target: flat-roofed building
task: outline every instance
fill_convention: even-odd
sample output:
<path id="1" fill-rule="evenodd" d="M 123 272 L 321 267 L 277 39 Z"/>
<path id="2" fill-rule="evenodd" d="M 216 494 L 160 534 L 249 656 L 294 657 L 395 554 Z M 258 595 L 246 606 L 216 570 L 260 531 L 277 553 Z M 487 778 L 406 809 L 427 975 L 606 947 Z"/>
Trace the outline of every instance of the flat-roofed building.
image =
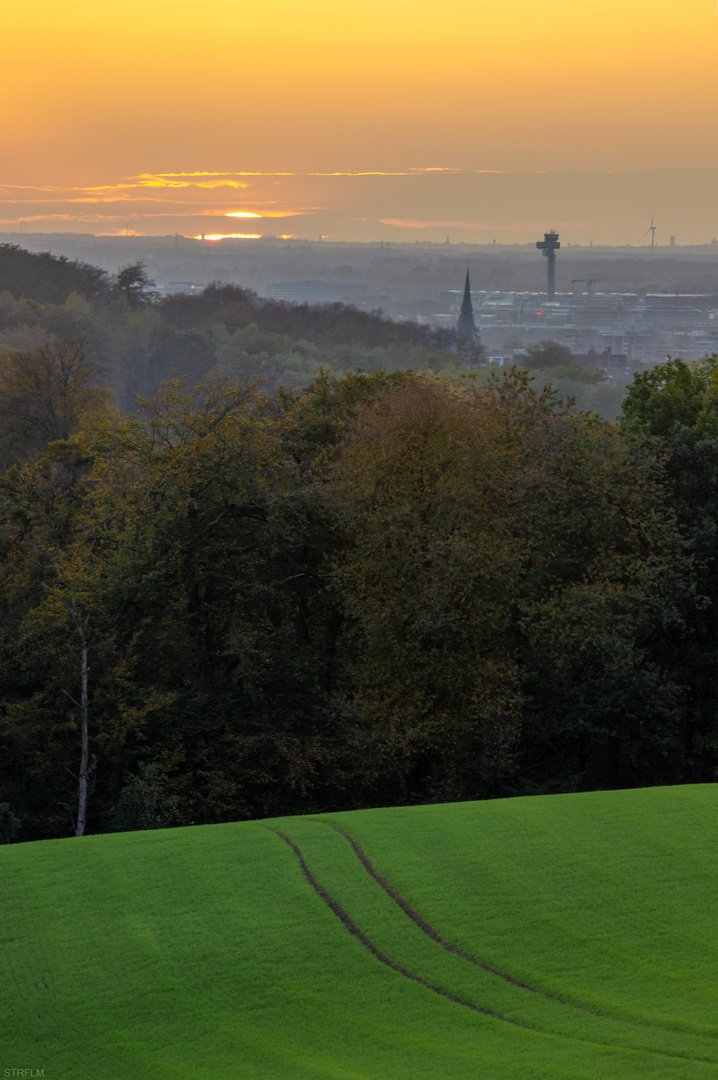
<path id="1" fill-rule="evenodd" d="M 332 283 L 320 281 L 292 281 L 288 282 L 272 282 L 267 285 L 266 291 L 268 298 L 288 302 L 318 304 L 339 302 L 367 296 L 370 292 L 369 285 L 362 283 Z"/>

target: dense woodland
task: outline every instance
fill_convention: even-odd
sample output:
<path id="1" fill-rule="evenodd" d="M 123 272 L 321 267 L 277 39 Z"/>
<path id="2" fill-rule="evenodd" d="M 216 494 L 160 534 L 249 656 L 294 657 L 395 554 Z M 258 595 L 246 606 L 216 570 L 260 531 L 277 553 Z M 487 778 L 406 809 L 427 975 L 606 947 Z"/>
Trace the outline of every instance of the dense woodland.
<path id="1" fill-rule="evenodd" d="M 0 448 L 2 456 L 0 539 L 0 831 L 4 840 L 61 836 L 84 830 L 100 832 L 358 807 L 715 780 L 718 761 L 716 682 L 718 642 L 718 357 L 688 365 L 677 359 L 633 379 L 617 424 L 580 410 L 520 371 L 463 379 L 451 341 L 348 308 L 316 309 L 266 303 L 233 287 L 209 287 L 200 297 L 157 298 L 139 265 L 111 280 L 94 269 L 12 249 L 0 252 Z M 266 360 L 278 342 L 296 362 L 268 377 Z M 14 280 L 7 265 L 36 258 L 44 273 Z M 147 392 L 129 402 L 138 380 Z"/>
<path id="2" fill-rule="evenodd" d="M 0 349 L 30 350 L 41 344 L 81 340 L 86 359 L 96 367 L 119 409 L 134 410 L 137 394 L 149 398 L 170 378 L 178 378 L 191 388 L 211 378 L 226 377 L 238 382 L 261 378 L 265 392 L 307 386 L 324 367 L 338 373 L 360 369 L 369 371 L 451 366 L 480 359 L 480 350 L 457 354 L 454 334 L 409 323 L 400 323 L 338 303 L 320 307 L 261 300 L 252 292 L 230 285 L 212 284 L 199 295 L 157 295 L 142 263 L 129 264 L 114 279 L 96 268 L 46 254 L 35 255 L 11 245 L 0 245 Z"/>
<path id="3" fill-rule="evenodd" d="M 86 361 L 93 364 L 121 410 L 134 412 L 137 394 L 149 399 L 170 377 L 182 380 L 189 389 L 217 376 L 239 381 L 261 379 L 265 394 L 283 389 L 304 389 L 325 369 L 337 374 L 354 371 L 429 370 L 450 379 L 470 374 L 477 382 L 488 376 L 481 347 L 465 349 L 453 332 L 393 320 L 339 303 L 319 307 L 262 300 L 249 290 L 217 283 L 199 295 L 158 296 L 141 262 L 127 266 L 114 278 L 94 267 L 45 254 L 32 254 L 12 245 L 0 245 L 0 350 L 33 350 L 37 345 L 81 340 Z M 539 382 L 550 381 L 563 397 L 573 396 L 580 407 L 613 418 L 617 415 L 624 387 L 607 384 L 604 372 L 578 363 L 568 350 L 551 342 L 530 350 L 525 362 Z"/>

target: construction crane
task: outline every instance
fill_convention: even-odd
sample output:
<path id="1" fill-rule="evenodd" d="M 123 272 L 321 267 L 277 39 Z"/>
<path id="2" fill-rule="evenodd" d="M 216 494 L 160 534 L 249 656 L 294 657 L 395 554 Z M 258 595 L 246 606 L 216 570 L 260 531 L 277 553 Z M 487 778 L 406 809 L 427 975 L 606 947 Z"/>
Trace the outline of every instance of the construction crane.
<path id="1" fill-rule="evenodd" d="M 590 299 L 592 295 L 592 287 L 594 283 L 602 280 L 603 279 L 594 278 L 590 277 L 586 279 L 572 279 L 572 283 L 587 283 L 587 291 L 586 289 L 587 298 Z"/>

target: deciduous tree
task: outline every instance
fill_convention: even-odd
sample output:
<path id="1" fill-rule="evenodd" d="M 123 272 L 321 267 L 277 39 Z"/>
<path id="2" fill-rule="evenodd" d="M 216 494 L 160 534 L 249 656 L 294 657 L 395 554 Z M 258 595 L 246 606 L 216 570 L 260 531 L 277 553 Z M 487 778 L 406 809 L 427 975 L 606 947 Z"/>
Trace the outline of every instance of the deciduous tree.
<path id="1" fill-rule="evenodd" d="M 0 467 L 4 470 L 10 465 L 42 454 L 51 442 L 66 439 L 107 410 L 109 393 L 97 383 L 102 369 L 88 358 L 83 342 L 78 338 L 64 342 L 43 344 L 31 351 L 13 350 L 0 354 Z"/>

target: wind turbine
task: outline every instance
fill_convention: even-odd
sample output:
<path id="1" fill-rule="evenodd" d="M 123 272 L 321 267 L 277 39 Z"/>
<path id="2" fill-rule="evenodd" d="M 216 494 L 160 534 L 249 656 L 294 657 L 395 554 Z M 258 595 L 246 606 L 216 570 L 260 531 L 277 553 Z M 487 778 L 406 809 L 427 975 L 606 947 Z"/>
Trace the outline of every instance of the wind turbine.
<path id="1" fill-rule="evenodd" d="M 644 235 L 648 235 L 649 231 L 651 234 L 651 255 L 654 251 L 655 235 L 656 227 L 654 224 L 654 214 L 652 213 L 651 219 L 651 223 L 649 227 Z"/>

